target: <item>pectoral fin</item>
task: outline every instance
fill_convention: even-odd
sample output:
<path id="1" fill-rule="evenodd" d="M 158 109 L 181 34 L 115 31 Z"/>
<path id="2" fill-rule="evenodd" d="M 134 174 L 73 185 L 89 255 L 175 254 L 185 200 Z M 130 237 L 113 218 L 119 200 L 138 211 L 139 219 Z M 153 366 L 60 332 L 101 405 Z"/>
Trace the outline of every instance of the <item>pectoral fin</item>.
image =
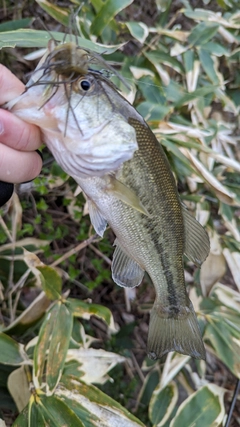
<path id="1" fill-rule="evenodd" d="M 187 257 L 192 261 L 193 261 L 196 266 L 200 267 L 207 257 L 209 253 L 210 248 L 210 244 L 208 235 L 206 231 L 202 226 L 191 214 L 183 204 L 182 206 L 183 218 L 184 222 L 185 236 L 185 248 L 184 252 Z"/>
<path id="2" fill-rule="evenodd" d="M 107 221 L 105 219 L 99 211 L 94 203 L 89 198 L 88 201 L 88 205 L 91 222 L 96 232 L 99 236 L 103 237 L 103 235 L 107 225 Z"/>
<path id="3" fill-rule="evenodd" d="M 112 278 L 118 285 L 131 288 L 139 285 L 142 280 L 144 275 L 144 271 L 134 260 L 129 257 L 119 245 L 117 239 L 115 241 L 116 248 L 113 255 L 112 268 Z"/>
<path id="4" fill-rule="evenodd" d="M 147 216 L 149 216 L 149 214 L 145 208 L 142 204 L 135 192 L 116 179 L 115 177 L 111 176 L 108 178 L 110 179 L 110 183 L 107 190 L 111 192 L 116 197 L 124 203 L 130 206 L 134 209 Z"/>

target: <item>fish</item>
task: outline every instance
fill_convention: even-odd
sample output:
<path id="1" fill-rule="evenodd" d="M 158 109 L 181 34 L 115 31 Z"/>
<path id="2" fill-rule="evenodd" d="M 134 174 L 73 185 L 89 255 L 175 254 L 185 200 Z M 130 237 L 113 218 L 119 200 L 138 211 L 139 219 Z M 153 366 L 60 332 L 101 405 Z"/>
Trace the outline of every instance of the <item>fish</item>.
<path id="1" fill-rule="evenodd" d="M 72 42 L 59 45 L 51 45 L 34 72 L 23 94 L 8 103 L 7 108 L 24 120 L 40 127 L 43 140 L 63 170 L 75 179 L 85 194 L 88 202 L 90 219 L 97 234 L 102 237 L 108 224 L 116 236 L 112 265 L 112 279 L 120 286 L 130 288 L 140 285 L 146 272 L 154 285 L 156 296 L 150 315 L 147 349 L 148 356 L 154 360 L 162 357 L 172 350 L 199 359 L 205 359 L 206 355 L 199 325 L 193 306 L 186 289 L 183 258 L 184 254 L 199 268 L 209 254 L 209 240 L 207 232 L 190 213 L 182 202 L 178 193 L 174 176 L 163 148 L 146 122 L 133 106 L 124 98 L 104 72 L 93 67 L 100 57 L 77 46 Z"/>

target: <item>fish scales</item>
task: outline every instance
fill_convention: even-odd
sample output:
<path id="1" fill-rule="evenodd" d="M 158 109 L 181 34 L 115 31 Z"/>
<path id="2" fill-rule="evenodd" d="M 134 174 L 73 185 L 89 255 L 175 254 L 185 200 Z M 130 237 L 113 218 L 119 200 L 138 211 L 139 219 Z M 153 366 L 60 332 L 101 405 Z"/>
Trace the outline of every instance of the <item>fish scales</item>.
<path id="1" fill-rule="evenodd" d="M 78 48 L 71 42 L 56 48 L 53 44 L 40 62 L 35 75 L 28 84 L 27 91 L 7 105 L 12 112 L 28 122 L 38 125 L 42 131 L 43 139 L 62 168 L 75 179 L 87 196 L 91 221 L 98 234 L 102 236 L 108 222 L 116 236 L 112 267 L 113 280 L 121 286 L 134 287 L 141 283 L 145 271 L 149 274 L 156 291 L 156 298 L 150 316 L 148 343 L 148 353 L 151 358 L 159 358 L 168 352 L 173 350 L 198 358 L 205 358 L 205 352 L 195 312 L 187 294 L 184 277 L 183 257 L 184 253 L 199 267 L 209 253 L 209 240 L 206 232 L 181 203 L 170 166 L 163 149 L 152 132 L 139 113 L 120 94 L 109 80 L 101 72 L 88 69 L 88 62 L 93 63 L 96 58 L 88 52 Z M 76 52 L 76 61 L 68 66 L 62 58 L 72 58 Z"/>
<path id="2" fill-rule="evenodd" d="M 176 307 L 187 302 L 183 291 L 182 293 L 184 281 L 183 271 L 184 233 L 182 212 L 173 176 L 169 168 L 168 162 L 162 148 L 149 128 L 141 124 L 136 119 L 129 119 L 129 123 L 133 125 L 136 131 L 139 150 L 135 152 L 133 159 L 125 163 L 118 179 L 134 190 L 149 213 L 149 217 L 139 213 L 140 218 L 138 223 L 142 221 L 144 233 L 143 254 L 144 259 L 141 263 L 152 279 L 153 283 L 157 283 L 160 285 L 155 287 L 164 306 L 167 302 Z M 137 252 L 141 250 L 137 244 L 138 238 L 138 233 L 137 229 L 132 232 L 131 238 L 135 239 L 135 244 Z M 157 263 L 151 262 L 152 250 L 156 255 Z M 150 253 L 146 244 L 147 239 L 149 239 Z M 132 217 L 128 222 L 136 224 Z"/>

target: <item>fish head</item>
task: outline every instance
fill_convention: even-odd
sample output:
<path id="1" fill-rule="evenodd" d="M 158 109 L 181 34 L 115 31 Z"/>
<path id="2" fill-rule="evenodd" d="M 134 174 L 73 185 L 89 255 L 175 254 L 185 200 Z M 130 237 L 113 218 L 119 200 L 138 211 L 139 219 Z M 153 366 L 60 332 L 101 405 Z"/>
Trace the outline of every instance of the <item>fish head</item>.
<path id="1" fill-rule="evenodd" d="M 29 82 L 24 93 L 7 105 L 10 110 L 24 120 L 37 125 L 41 128 L 44 141 L 58 162 L 66 172 L 72 176 L 86 177 L 91 176 L 101 176 L 119 169 L 124 162 L 131 159 L 138 146 L 134 127 L 129 124 L 126 116 L 123 112 L 125 103 L 127 103 L 107 77 L 100 71 L 92 69 L 92 65 L 96 59 L 85 50 L 77 47 L 73 42 L 60 45 L 55 47 L 51 46 L 38 65 Z"/>

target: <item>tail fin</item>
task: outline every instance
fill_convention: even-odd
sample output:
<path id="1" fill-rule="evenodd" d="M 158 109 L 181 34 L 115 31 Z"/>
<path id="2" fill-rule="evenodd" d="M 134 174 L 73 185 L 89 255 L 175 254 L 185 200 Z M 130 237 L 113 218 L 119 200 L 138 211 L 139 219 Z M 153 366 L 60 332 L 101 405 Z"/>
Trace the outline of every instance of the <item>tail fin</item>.
<path id="1" fill-rule="evenodd" d="M 180 353 L 185 354 L 197 359 L 205 359 L 206 357 L 200 330 L 194 309 L 191 302 L 188 307 L 182 307 L 179 313 L 174 315 L 174 317 L 170 317 L 164 308 L 155 302 L 151 312 L 148 339 L 148 356 L 152 359 L 156 359 L 160 358 L 167 353 L 171 351 L 176 351 Z"/>

